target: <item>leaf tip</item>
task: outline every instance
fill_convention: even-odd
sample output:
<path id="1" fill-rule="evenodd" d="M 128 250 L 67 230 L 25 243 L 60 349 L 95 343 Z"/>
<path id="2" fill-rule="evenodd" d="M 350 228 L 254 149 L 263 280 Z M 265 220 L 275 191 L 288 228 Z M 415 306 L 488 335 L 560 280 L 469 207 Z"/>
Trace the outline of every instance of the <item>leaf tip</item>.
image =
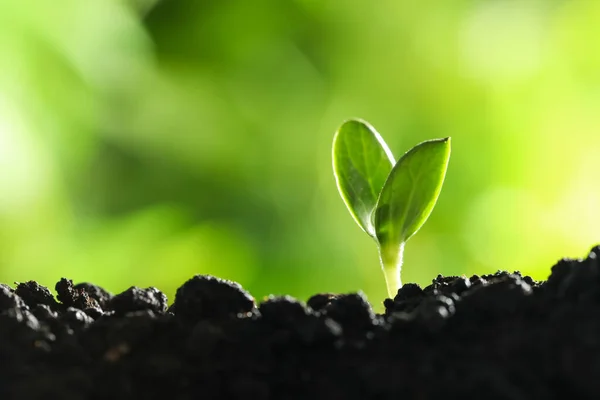
<path id="1" fill-rule="evenodd" d="M 344 120 L 338 129 L 338 132 L 342 130 L 347 127 L 350 127 L 354 125 L 359 126 L 364 126 L 371 127 L 371 125 L 366 121 L 362 119 L 358 118 L 350 118 L 345 120 Z"/>
<path id="2" fill-rule="evenodd" d="M 446 144 L 450 144 L 451 142 L 451 137 L 447 137 L 443 138 L 430 140 L 433 142 L 436 142 Z"/>

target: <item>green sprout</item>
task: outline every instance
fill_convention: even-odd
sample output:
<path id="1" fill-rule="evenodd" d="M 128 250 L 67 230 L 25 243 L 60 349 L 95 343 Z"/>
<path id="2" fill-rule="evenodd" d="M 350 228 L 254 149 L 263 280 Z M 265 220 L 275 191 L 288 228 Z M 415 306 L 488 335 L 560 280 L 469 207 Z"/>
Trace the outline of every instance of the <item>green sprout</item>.
<path id="1" fill-rule="evenodd" d="M 422 142 L 408 151 L 396 162 L 390 150 L 378 132 L 368 122 L 361 120 L 347 120 L 335 133 L 333 144 L 333 168 L 337 186 L 342 198 L 353 218 L 364 231 L 376 241 L 389 295 L 392 299 L 402 286 L 400 276 L 402 264 L 404 245 L 422 226 L 428 218 L 436 203 L 443 184 L 450 155 L 450 138 L 438 139 Z"/>

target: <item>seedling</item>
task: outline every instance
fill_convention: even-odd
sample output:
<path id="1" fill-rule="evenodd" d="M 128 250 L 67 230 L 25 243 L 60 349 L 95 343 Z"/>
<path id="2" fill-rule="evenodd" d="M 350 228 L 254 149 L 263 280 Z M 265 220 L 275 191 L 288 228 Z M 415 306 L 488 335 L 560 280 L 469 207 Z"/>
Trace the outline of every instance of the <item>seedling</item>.
<path id="1" fill-rule="evenodd" d="M 400 277 L 405 242 L 419 230 L 431 214 L 440 193 L 445 176 L 450 155 L 450 138 L 438 139 L 422 142 L 408 151 L 396 162 L 390 150 L 378 132 L 367 121 L 357 120 L 345 121 L 335 134 L 333 144 L 333 170 L 339 192 L 350 213 L 361 229 L 374 239 L 378 246 L 380 260 L 386 281 L 389 297 L 394 298 L 398 290 L 402 286 Z"/>

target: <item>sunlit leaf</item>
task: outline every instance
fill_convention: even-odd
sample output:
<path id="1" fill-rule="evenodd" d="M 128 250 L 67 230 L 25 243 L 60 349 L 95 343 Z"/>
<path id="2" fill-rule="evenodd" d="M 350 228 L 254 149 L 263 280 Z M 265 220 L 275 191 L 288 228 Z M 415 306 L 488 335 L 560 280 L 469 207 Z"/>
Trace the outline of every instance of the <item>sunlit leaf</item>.
<path id="1" fill-rule="evenodd" d="M 375 213 L 375 224 L 376 234 L 382 253 L 400 251 L 403 245 L 413 234 L 417 232 L 426 221 L 434 207 L 440 193 L 445 176 L 450 155 L 450 138 L 446 138 L 423 142 L 413 148 L 404 155 L 394 167 L 380 194 Z"/>
<path id="2" fill-rule="evenodd" d="M 334 174 L 340 194 L 353 217 L 362 229 L 375 239 L 375 230 L 372 217 L 378 198 L 386 180 L 394 164 L 394 159 L 389 149 L 381 137 L 370 124 L 361 120 L 349 120 L 344 123 L 335 134 L 333 145 L 333 164 Z"/>

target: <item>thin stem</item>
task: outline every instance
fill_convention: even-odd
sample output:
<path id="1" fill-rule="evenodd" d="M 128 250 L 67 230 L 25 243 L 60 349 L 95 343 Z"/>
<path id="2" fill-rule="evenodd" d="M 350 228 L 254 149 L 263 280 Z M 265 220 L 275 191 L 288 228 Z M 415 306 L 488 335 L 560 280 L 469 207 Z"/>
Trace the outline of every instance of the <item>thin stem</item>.
<path id="1" fill-rule="evenodd" d="M 403 260 L 404 243 L 401 243 L 399 247 L 393 248 L 380 248 L 379 251 L 381 264 L 386 282 L 388 292 L 388 296 L 392 299 L 395 297 L 398 291 L 402 287 L 401 278 L 401 271 Z"/>

